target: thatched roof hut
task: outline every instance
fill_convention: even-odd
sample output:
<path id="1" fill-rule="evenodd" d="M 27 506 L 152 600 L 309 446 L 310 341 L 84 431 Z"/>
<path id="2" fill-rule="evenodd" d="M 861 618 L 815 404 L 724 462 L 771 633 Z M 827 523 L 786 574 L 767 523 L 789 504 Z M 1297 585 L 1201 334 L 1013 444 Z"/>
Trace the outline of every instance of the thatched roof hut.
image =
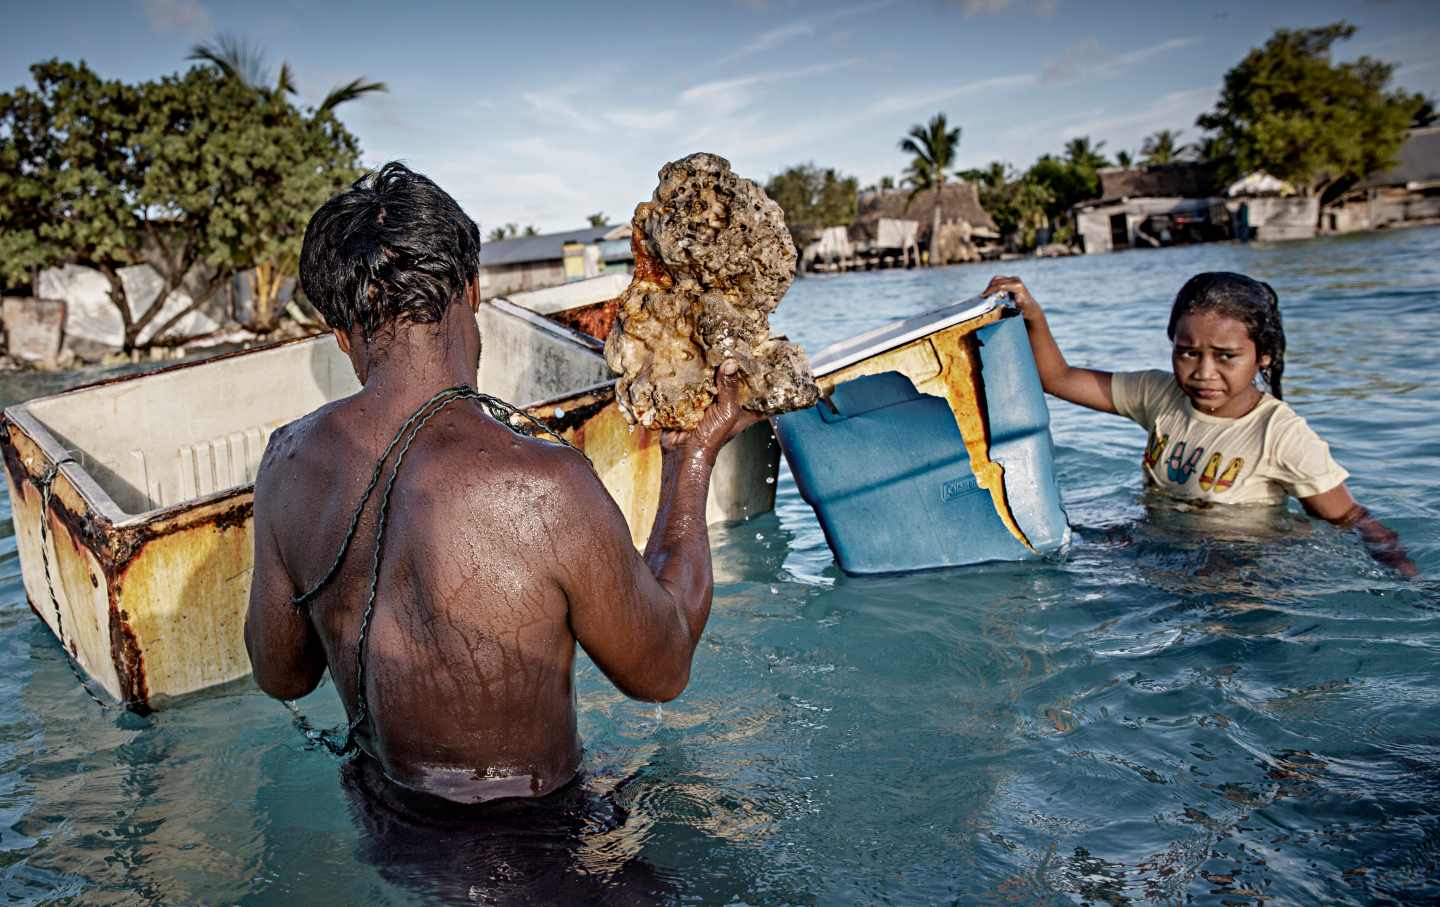
<path id="1" fill-rule="evenodd" d="M 1105 168 L 1098 171 L 1103 199 L 1159 197 L 1203 198 L 1221 194 L 1224 188 L 1219 182 L 1217 166 L 1210 162 L 1179 162 L 1165 165 L 1154 165 L 1141 168 Z"/>
<path id="2" fill-rule="evenodd" d="M 934 192 L 930 190 L 921 191 L 912 198 L 908 189 L 863 193 L 859 200 L 859 213 L 852 227 L 851 238 L 857 238 L 856 231 L 866 238 L 873 238 L 877 222 L 882 218 L 918 221 L 921 237 L 928 238 L 933 219 Z M 941 193 L 941 223 L 968 222 L 972 228 L 996 229 L 996 224 L 980 203 L 976 186 L 969 182 L 945 183 Z"/>

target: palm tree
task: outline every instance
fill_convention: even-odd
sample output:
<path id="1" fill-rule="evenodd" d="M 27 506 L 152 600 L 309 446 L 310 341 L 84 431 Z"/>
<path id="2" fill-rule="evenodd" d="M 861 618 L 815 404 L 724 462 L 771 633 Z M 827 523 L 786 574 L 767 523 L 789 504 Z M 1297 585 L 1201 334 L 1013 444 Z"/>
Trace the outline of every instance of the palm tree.
<path id="1" fill-rule="evenodd" d="M 1204 136 L 1200 141 L 1186 146 L 1186 150 L 1193 154 L 1197 160 L 1204 162 L 1222 161 L 1229 157 L 1229 147 L 1225 140 L 1219 135 Z"/>
<path id="2" fill-rule="evenodd" d="M 596 228 L 605 226 L 607 223 L 606 215 L 602 212 L 597 212 L 586 216 L 590 226 Z"/>
<path id="3" fill-rule="evenodd" d="M 1148 165 L 1162 165 L 1175 163 L 1180 160 L 1184 149 L 1178 142 L 1180 131 L 1165 129 L 1161 129 L 1145 139 L 1142 145 L 1141 152 L 1143 162 Z"/>
<path id="4" fill-rule="evenodd" d="M 982 188 L 994 188 L 1002 185 L 1008 180 L 1008 169 L 1005 163 L 998 161 L 992 161 L 986 168 L 973 168 L 955 172 L 956 177 L 964 181 L 971 182 Z"/>
<path id="5" fill-rule="evenodd" d="M 948 128 L 945 113 L 937 113 L 926 126 L 914 125 L 898 145 L 899 149 L 914 156 L 905 173 L 904 182 L 913 187 L 906 204 L 907 210 L 916 195 L 926 190 L 933 190 L 934 196 L 932 217 L 931 246 L 933 250 L 938 237 L 941 219 L 941 197 L 947 172 L 952 166 L 960 144 L 961 127 Z"/>
<path id="6" fill-rule="evenodd" d="M 1088 136 L 1081 136 L 1072 139 L 1066 143 L 1065 150 L 1067 161 L 1078 170 L 1093 172 L 1101 168 L 1110 166 L 1110 162 L 1100 153 L 1106 142 L 1102 141 L 1093 144 Z"/>
<path id="7" fill-rule="evenodd" d="M 208 63 L 214 66 L 227 76 L 241 81 L 258 91 L 265 91 L 265 83 L 269 81 L 264 59 L 264 52 L 257 45 L 232 35 L 220 34 L 213 42 L 195 44 L 186 59 Z M 339 105 L 371 93 L 389 91 L 384 82 L 367 82 L 363 76 L 342 85 L 333 87 L 316 109 L 317 113 L 329 112 Z M 275 91 L 292 95 L 298 93 L 293 80 L 293 72 L 287 62 L 282 62 L 274 87 Z"/>
<path id="8" fill-rule="evenodd" d="M 281 95 L 298 94 L 289 62 L 282 62 L 272 88 L 266 86 L 270 82 L 263 51 L 257 45 L 233 35 L 221 34 L 214 41 L 194 45 L 186 59 L 210 64 L 227 77 L 239 81 L 259 93 L 274 92 Z M 258 331 L 267 331 L 272 327 L 279 293 L 287 277 L 298 273 L 298 245 L 290 243 L 295 248 L 275 258 L 256 262 L 252 274 L 253 322 Z M 330 90 L 315 111 L 316 115 L 331 114 L 335 107 L 371 93 L 389 91 L 384 82 L 367 82 L 363 76 Z"/>
<path id="9" fill-rule="evenodd" d="M 1133 166 L 1133 159 L 1131 153 L 1125 150 L 1117 151 L 1116 158 L 1116 162 L 1117 166 L 1128 169 Z"/>

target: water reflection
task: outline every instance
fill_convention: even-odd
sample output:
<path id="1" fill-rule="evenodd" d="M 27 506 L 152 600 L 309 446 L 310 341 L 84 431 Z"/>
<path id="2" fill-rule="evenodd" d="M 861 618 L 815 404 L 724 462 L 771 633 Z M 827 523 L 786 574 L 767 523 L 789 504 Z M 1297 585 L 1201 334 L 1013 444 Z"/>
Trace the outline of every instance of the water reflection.
<path id="1" fill-rule="evenodd" d="M 340 780 L 349 800 L 350 814 L 361 830 L 359 859 L 375 867 L 383 878 L 434 903 L 513 905 L 544 903 L 643 904 L 670 902 L 676 891 L 644 858 L 593 840 L 620 835 L 628 815 L 615 796 L 596 796 L 580 778 L 550 796 L 537 801 L 505 801 L 469 808 L 436 805 L 429 797 L 404 793 L 384 779 L 376 763 L 365 757 L 344 764 Z"/>

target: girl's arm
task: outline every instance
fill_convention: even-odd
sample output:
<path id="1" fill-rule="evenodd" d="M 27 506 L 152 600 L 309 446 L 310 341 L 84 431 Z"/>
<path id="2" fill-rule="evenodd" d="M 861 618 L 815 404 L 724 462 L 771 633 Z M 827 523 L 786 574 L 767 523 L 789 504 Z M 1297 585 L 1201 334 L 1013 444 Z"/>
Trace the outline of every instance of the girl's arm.
<path id="1" fill-rule="evenodd" d="M 1418 576 L 1418 569 L 1410 559 L 1397 534 L 1375 518 L 1353 498 L 1344 482 L 1329 491 L 1299 500 L 1307 513 L 1345 529 L 1354 529 L 1359 535 L 1374 559 L 1378 562 L 1395 569 L 1406 577 Z"/>
<path id="2" fill-rule="evenodd" d="M 1062 399 L 1106 413 L 1117 414 L 1112 394 L 1110 372 L 1072 367 L 1066 361 L 1051 333 L 1043 310 L 1018 277 L 995 276 L 981 295 L 988 297 L 1001 292 L 1007 293 L 1024 318 L 1030 343 L 1044 391 Z"/>

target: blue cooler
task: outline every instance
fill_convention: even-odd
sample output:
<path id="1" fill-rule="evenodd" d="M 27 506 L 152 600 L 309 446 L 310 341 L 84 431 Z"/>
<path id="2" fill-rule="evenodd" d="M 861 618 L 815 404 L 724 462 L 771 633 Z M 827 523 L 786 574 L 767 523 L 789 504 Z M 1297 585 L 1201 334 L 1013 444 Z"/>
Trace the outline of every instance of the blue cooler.
<path id="1" fill-rule="evenodd" d="M 1006 527 L 988 490 L 979 486 L 948 400 L 918 392 L 910 379 L 896 370 L 862 377 L 835 385 L 827 402 L 775 418 L 776 433 L 802 496 L 814 508 L 840 568 L 850 574 L 888 573 L 1037 557 L 1068 542 L 1069 529 L 1055 482 L 1048 413 L 1022 318 L 1008 317 L 974 330 L 979 346 L 985 412 L 990 436 L 989 457 L 1003 467 L 1006 502 L 1028 545 Z"/>

